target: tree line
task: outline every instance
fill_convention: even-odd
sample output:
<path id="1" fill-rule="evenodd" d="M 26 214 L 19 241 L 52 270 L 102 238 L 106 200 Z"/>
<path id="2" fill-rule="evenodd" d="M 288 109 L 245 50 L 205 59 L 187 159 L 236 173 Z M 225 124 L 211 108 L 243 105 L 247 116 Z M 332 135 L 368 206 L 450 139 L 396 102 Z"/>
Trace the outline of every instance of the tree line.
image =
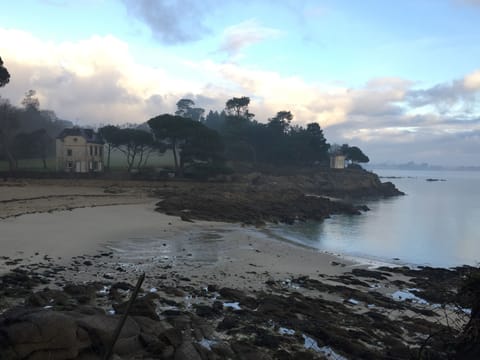
<path id="1" fill-rule="evenodd" d="M 42 159 L 43 168 L 47 169 L 47 159 L 55 156 L 55 138 L 64 128 L 74 126 L 71 122 L 59 119 L 52 110 L 40 110 L 40 104 L 38 99 L 34 90 L 30 90 L 25 95 L 21 107 L 14 106 L 6 99 L 0 97 L 0 160 L 4 160 L 8 162 L 10 171 L 15 171 L 18 167 L 19 160 L 24 159 Z"/>
<path id="2" fill-rule="evenodd" d="M 250 100 L 248 97 L 235 97 L 226 101 L 224 110 L 219 113 L 211 111 L 204 117 L 205 110 L 196 106 L 192 99 L 181 99 L 176 103 L 177 108 L 174 114 L 161 114 L 134 128 L 130 127 L 123 128 L 111 125 L 101 127 L 99 131 L 107 144 L 107 168 L 110 168 L 110 155 L 112 149 L 118 149 L 126 156 L 128 171 L 144 166 L 150 154 L 155 151 L 163 153 L 167 150 L 172 151 L 176 175 L 183 176 L 186 170 L 206 171 L 212 174 L 228 170 L 224 163 L 231 161 L 259 164 L 302 166 L 321 165 L 328 166 L 330 155 L 336 153 L 344 154 L 350 163 L 369 162 L 368 157 L 357 147 L 350 147 L 347 143 L 341 146 L 328 144 L 319 124 L 314 122 L 308 124 L 304 127 L 299 125 L 292 125 L 293 115 L 290 111 L 280 111 L 265 123 L 260 123 L 254 119 L 255 115 L 249 111 Z"/>
<path id="3" fill-rule="evenodd" d="M 164 153 L 169 149 L 173 156 L 174 165 L 177 176 L 184 176 L 186 171 L 204 172 L 210 174 L 225 172 L 229 171 L 225 164 L 229 161 L 256 164 L 270 164 L 276 166 L 295 166 L 328 165 L 330 154 L 344 154 L 351 163 L 368 162 L 368 157 L 357 147 L 351 147 L 347 144 L 341 145 L 329 145 L 319 124 L 314 122 L 301 126 L 292 124 L 293 114 L 289 111 L 283 110 L 278 112 L 265 123 L 258 122 L 249 108 L 251 98 L 243 96 L 228 99 L 222 112 L 210 111 L 205 115 L 205 109 L 196 106 L 193 100 L 184 98 L 177 101 L 175 113 L 159 115 L 140 125 L 133 125 L 121 127 L 112 125 L 103 126 L 98 130 L 106 143 L 106 167 L 110 168 L 111 153 L 114 148 L 125 155 L 128 171 L 144 168 L 152 152 Z M 70 122 L 58 119 L 53 111 L 41 110 L 35 91 L 31 90 L 25 94 L 21 107 L 12 106 L 8 100 L 0 98 L 0 158 L 8 161 L 10 170 L 15 170 L 18 166 L 18 159 L 41 158 L 46 169 L 46 158 L 55 154 L 55 138 L 63 128 L 73 126 Z M 0 57 L 0 86 L 5 86 L 10 81 L 10 75 Z"/>

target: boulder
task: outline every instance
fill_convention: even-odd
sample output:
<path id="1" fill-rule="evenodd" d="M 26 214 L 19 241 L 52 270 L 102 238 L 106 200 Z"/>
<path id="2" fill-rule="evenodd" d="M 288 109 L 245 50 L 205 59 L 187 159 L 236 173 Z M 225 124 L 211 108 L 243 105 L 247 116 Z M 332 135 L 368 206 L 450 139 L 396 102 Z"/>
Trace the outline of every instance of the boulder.
<path id="1" fill-rule="evenodd" d="M 92 345 L 91 341 L 87 332 L 79 327 L 73 318 L 61 313 L 48 310 L 28 309 L 14 309 L 2 315 L 0 319 L 0 347 L 0 353 L 8 353 L 15 354 L 16 358 L 25 359 L 48 359 L 57 360 L 73 359 L 77 357 L 82 350 L 86 349 Z"/>

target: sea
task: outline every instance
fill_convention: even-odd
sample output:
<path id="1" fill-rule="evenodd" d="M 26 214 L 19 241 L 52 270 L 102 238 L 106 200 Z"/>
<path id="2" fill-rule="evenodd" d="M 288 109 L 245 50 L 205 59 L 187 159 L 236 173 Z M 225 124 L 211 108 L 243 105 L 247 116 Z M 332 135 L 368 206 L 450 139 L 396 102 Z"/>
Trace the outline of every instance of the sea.
<path id="1" fill-rule="evenodd" d="M 364 202 L 371 210 L 358 216 L 344 215 L 335 215 L 321 222 L 309 222 L 290 225 L 276 225 L 271 228 L 272 233 L 287 240 L 323 251 L 379 263 L 442 267 L 452 267 L 464 265 L 480 266 L 480 171 L 460 171 L 374 170 L 384 181 L 391 181 L 407 195 Z M 432 178 L 439 181 L 426 181 Z"/>

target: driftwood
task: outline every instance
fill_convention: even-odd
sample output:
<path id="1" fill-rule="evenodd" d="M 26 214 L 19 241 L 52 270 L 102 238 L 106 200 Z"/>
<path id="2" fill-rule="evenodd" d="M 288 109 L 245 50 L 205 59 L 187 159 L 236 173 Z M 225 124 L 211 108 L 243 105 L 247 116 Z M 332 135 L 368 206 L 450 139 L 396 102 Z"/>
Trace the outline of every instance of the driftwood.
<path id="1" fill-rule="evenodd" d="M 104 360 L 109 360 L 112 355 L 114 347 L 124 325 L 127 318 L 129 312 L 132 306 L 138 295 L 140 289 L 145 277 L 145 273 L 142 273 L 139 278 L 137 282 L 136 286 L 129 301 L 126 309 L 113 335 L 111 344 L 105 353 Z"/>

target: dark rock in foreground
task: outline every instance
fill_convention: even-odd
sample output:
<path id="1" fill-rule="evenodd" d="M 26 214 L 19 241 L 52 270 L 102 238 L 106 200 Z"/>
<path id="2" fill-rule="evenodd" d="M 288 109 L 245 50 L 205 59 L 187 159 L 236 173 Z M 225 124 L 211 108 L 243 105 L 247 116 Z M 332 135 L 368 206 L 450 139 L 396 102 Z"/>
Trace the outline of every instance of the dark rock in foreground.
<path id="1" fill-rule="evenodd" d="M 208 286 L 214 293 L 179 284 L 178 290 L 195 296 L 198 302 L 193 306 L 186 306 L 169 298 L 171 287 L 158 284 L 158 293 L 141 293 L 129 315 L 114 349 L 114 359 L 167 359 L 171 360 L 194 359 L 202 360 L 217 359 L 322 359 L 340 356 L 350 359 L 427 359 L 474 359 L 480 348 L 478 341 L 478 270 L 470 267 L 451 269 L 419 268 L 383 268 L 376 270 L 354 269 L 349 273 L 323 281 L 303 276 L 291 279 L 287 282 L 271 280 L 265 291 L 251 292 L 233 288 Z M 10 309 L 0 315 L 0 360 L 85 359 L 102 359 L 111 342 L 114 331 L 120 320 L 131 285 L 124 283 L 101 284 L 93 282 L 79 285 L 68 284 L 61 290 L 32 290 L 24 306 Z M 446 314 L 413 301 L 399 301 L 377 291 L 370 284 L 392 285 L 390 279 L 393 275 L 410 277 L 400 285 L 407 287 L 415 286 L 419 295 L 426 296 L 443 288 L 446 301 L 453 301 L 452 294 L 465 277 L 470 277 L 468 297 L 454 299 L 472 309 L 470 320 L 464 329 L 439 322 Z M 125 289 L 125 293 L 109 297 L 105 288 Z M 21 284 L 11 285 L 7 296 L 22 295 L 12 290 Z M 23 278 L 29 282 L 35 277 L 35 273 L 23 273 Z M 453 307 L 453 302 L 444 303 L 446 309 Z M 103 310 L 116 308 L 117 313 Z M 12 279 L 10 274 L 0 278 Z"/>

